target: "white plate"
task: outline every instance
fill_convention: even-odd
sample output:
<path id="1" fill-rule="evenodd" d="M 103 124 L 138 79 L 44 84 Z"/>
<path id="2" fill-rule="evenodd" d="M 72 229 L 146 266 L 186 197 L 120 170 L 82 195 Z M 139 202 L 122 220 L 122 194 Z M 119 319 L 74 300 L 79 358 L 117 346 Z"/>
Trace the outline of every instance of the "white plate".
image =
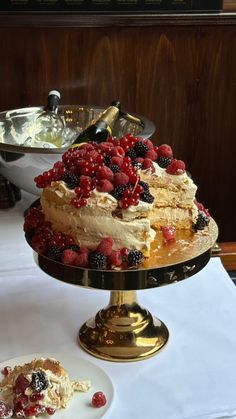
<path id="1" fill-rule="evenodd" d="M 35 353 L 11 359 L 0 363 L 0 371 L 6 366 L 14 367 L 16 365 L 22 365 L 33 360 L 35 358 L 44 358 L 51 357 L 58 360 L 68 373 L 71 380 L 90 380 L 92 386 L 88 393 L 76 392 L 70 402 L 69 407 L 65 410 L 61 410 L 55 413 L 51 418 L 60 419 L 100 419 L 105 417 L 105 415 L 111 406 L 114 396 L 114 388 L 111 380 L 104 370 L 91 362 L 68 354 L 60 353 Z M 91 406 L 92 395 L 97 391 L 101 391 L 105 394 L 107 401 L 106 405 L 100 408 L 95 408 Z"/>

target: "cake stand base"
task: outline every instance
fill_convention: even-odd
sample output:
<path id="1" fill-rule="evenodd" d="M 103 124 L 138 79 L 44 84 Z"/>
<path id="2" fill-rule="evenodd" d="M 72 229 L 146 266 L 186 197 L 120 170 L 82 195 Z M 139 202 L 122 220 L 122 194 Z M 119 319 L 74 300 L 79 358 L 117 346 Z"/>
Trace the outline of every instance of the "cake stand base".
<path id="1" fill-rule="evenodd" d="M 78 340 L 82 348 L 94 356 L 105 360 L 125 362 L 130 361 L 135 361 L 148 358 L 154 355 L 162 349 L 167 343 L 169 336 L 168 330 L 164 323 L 153 317 L 149 311 L 139 306 L 136 297 L 136 291 L 111 291 L 109 305 L 98 312 L 95 317 L 88 320 L 81 328 L 78 336 Z"/>

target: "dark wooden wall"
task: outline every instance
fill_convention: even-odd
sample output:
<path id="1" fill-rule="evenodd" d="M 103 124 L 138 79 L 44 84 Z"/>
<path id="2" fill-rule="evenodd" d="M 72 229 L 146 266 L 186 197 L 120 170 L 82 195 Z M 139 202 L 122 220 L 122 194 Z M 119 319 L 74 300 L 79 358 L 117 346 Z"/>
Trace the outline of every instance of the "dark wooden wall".
<path id="1" fill-rule="evenodd" d="M 236 28 L 236 17 L 230 23 L 222 21 L 218 24 L 211 22 L 186 22 L 182 25 L 174 20 L 153 21 L 143 24 L 122 24 L 114 25 L 107 20 L 105 25 L 42 25 L 26 25 L 23 19 L 11 26 L 11 19 L 5 20 L 1 17 L 0 33 L 1 43 L 0 82 L 0 110 L 33 105 L 44 104 L 48 89 L 57 88 L 62 92 L 62 104 L 88 104 L 105 106 L 114 98 L 120 99 L 125 109 L 146 116 L 156 124 L 156 132 L 153 138 L 156 144 L 167 143 L 173 146 L 176 157 L 184 160 L 195 181 L 199 185 L 198 199 L 206 204 L 219 226 L 221 241 L 236 241 Z"/>

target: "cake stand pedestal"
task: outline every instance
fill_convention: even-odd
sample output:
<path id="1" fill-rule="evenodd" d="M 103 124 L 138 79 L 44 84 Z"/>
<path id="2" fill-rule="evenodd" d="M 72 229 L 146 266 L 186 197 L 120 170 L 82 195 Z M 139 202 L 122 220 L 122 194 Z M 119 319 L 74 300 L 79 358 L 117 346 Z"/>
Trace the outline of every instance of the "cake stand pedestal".
<path id="1" fill-rule="evenodd" d="M 206 232 L 201 232 L 194 234 L 190 232 L 178 232 L 175 242 L 163 244 L 162 234 L 152 245 L 151 256 L 140 269 L 114 270 L 106 270 L 100 271 L 70 266 L 51 260 L 45 256 L 34 253 L 37 265 L 45 272 L 56 279 L 72 284 L 97 289 L 110 290 L 110 300 L 107 306 L 99 311 L 94 317 L 85 322 L 79 330 L 78 341 L 82 348 L 94 356 L 105 360 L 125 362 L 145 359 L 157 353 L 167 344 L 169 336 L 168 329 L 164 323 L 152 315 L 149 311 L 138 304 L 136 294 L 137 290 L 152 288 L 169 285 L 190 277 L 200 271 L 208 262 L 211 256 L 211 248 L 216 241 L 218 234 L 218 227 L 212 219 Z"/>

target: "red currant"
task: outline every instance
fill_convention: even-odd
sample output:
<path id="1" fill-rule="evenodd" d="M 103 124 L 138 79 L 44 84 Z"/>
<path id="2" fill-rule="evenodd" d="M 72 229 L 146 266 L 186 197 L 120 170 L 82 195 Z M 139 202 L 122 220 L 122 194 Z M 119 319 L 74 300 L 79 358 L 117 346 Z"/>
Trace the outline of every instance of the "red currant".
<path id="1" fill-rule="evenodd" d="M 94 407 L 99 408 L 105 405 L 107 402 L 105 394 L 101 391 L 97 391 L 99 392 L 94 393 L 92 399 L 92 406 Z"/>

